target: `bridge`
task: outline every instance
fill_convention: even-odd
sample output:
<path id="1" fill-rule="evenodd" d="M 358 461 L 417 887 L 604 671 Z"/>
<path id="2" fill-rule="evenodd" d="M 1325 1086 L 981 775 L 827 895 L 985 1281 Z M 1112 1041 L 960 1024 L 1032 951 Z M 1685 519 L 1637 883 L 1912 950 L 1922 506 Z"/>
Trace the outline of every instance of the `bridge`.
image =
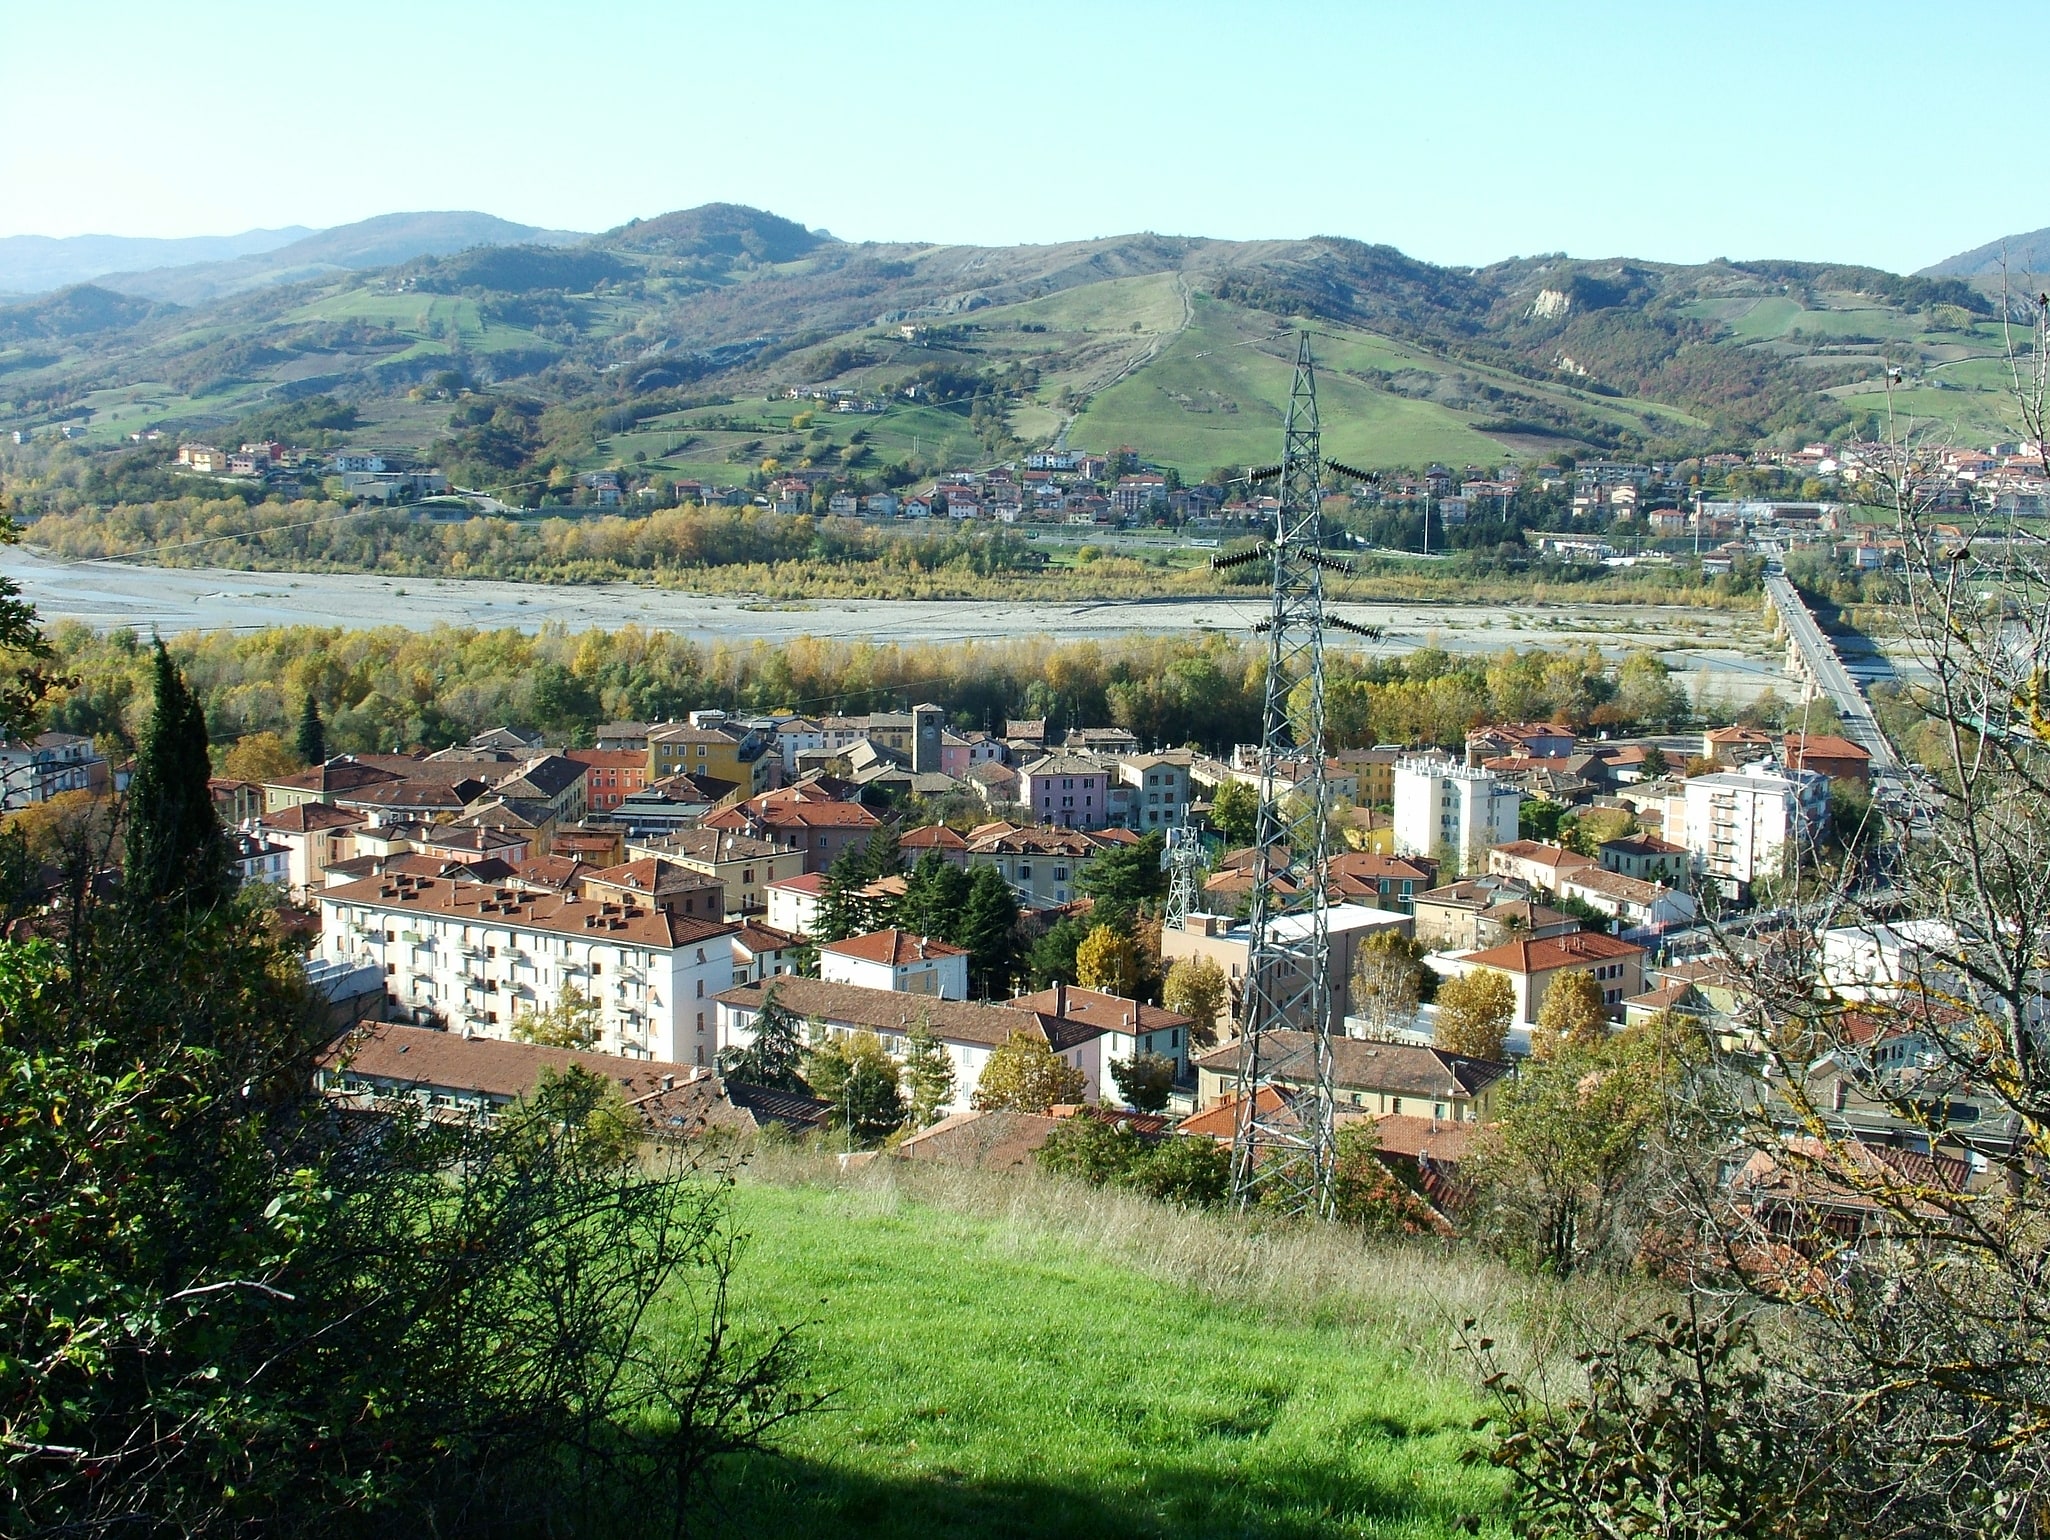
<path id="1" fill-rule="evenodd" d="M 1843 724 L 1843 736 L 1869 753 L 1874 773 L 1898 771 L 1900 761 L 1876 721 L 1866 699 L 1798 591 L 1782 570 L 1770 568 L 1764 578 L 1768 601 L 1788 642 L 1787 669 L 1805 682 L 1806 698 L 1824 697 L 1834 706 Z"/>

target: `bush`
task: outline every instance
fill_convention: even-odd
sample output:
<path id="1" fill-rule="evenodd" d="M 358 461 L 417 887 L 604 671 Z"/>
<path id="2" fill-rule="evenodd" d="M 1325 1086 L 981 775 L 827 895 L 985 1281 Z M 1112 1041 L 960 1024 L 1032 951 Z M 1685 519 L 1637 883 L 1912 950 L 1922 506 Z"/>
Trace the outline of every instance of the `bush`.
<path id="1" fill-rule="evenodd" d="M 1079 1179 L 1093 1186 L 1115 1186 L 1135 1190 L 1157 1200 L 1189 1206 L 1215 1206 L 1223 1203 L 1229 1187 L 1230 1155 L 1228 1147 L 1206 1138 L 1172 1135 L 1152 1144 L 1142 1139 L 1126 1124 L 1082 1113 L 1062 1120 L 1039 1150 L 1037 1160 L 1042 1170 Z"/>

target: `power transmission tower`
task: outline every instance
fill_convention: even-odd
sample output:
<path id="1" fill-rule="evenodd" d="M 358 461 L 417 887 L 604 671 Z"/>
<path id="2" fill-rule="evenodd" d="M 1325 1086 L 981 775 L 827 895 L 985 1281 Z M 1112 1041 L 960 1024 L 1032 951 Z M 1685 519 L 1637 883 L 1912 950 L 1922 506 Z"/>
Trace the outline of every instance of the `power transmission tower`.
<path id="1" fill-rule="evenodd" d="M 1188 917 L 1196 908 L 1197 875 L 1202 865 L 1202 846 L 1196 829 L 1189 826 L 1185 810 L 1177 822 L 1166 830 L 1161 866 L 1168 874 L 1168 888 L 1163 925 L 1167 930 L 1185 930 Z"/>
<path id="2" fill-rule="evenodd" d="M 1252 474 L 1252 481 L 1278 481 L 1279 505 L 1269 542 L 1218 562 L 1227 566 L 1271 556 L 1270 606 L 1257 628 L 1269 641 L 1259 776 L 1260 800 L 1238 1073 L 1231 1191 L 1235 1204 L 1328 1218 L 1332 1203 L 1334 1097 L 1327 902 L 1329 868 L 1324 733 L 1324 635 L 1327 624 L 1367 636 L 1377 633 L 1325 616 L 1322 572 L 1352 568 L 1322 549 L 1320 430 L 1309 336 L 1301 334 L 1281 464 Z M 1372 475 L 1334 464 L 1333 469 L 1365 481 Z"/>

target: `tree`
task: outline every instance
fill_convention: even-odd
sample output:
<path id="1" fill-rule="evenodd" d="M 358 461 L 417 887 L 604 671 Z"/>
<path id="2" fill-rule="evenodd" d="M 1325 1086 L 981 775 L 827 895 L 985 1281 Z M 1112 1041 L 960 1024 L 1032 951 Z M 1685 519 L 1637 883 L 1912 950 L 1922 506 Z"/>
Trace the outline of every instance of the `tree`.
<path id="1" fill-rule="evenodd" d="M 232 887 L 232 874 L 208 783 L 211 772 L 204 715 L 160 638 L 154 651 L 154 710 L 136 757 L 127 800 L 125 890 L 138 915 L 148 915 L 165 906 L 175 909 L 198 908 L 220 901 Z"/>
<path id="2" fill-rule="evenodd" d="M 1169 967 L 1162 989 L 1162 1002 L 1166 1009 L 1191 1017 L 1190 1040 L 1194 1046 L 1207 1047 L 1215 1045 L 1218 1023 L 1229 1007 L 1229 986 L 1222 968 L 1209 957 L 1186 957 L 1178 959 Z"/>
<path id="3" fill-rule="evenodd" d="M 905 1122 L 907 1110 L 901 1088 L 899 1068 L 873 1032 L 863 1031 L 850 1034 L 832 1034 L 811 1050 L 805 1062 L 805 1078 L 817 1095 L 833 1104 L 832 1125 L 846 1131 L 852 1141 L 865 1145 L 881 1141 Z"/>
<path id="4" fill-rule="evenodd" d="M 1078 1102 L 1087 1088 L 1085 1072 L 1056 1055 L 1043 1038 L 1015 1032 L 986 1061 L 971 1099 L 975 1109 L 1047 1113 L 1056 1105 Z"/>
<path id="5" fill-rule="evenodd" d="M 1424 946 L 1392 928 L 1376 931 L 1358 949 L 1353 976 L 1351 998 L 1353 1013 L 1366 1021 L 1368 1037 L 1390 1041 L 1413 1025 L 1431 973 L 1422 962 Z"/>
<path id="6" fill-rule="evenodd" d="M 1151 831 L 1133 844 L 1115 846 L 1096 856 L 1077 883 L 1081 892 L 1095 900 L 1090 917 L 1097 923 L 1129 929 L 1145 906 L 1164 902 L 1168 879 L 1161 862 L 1163 836 Z"/>
<path id="7" fill-rule="evenodd" d="M 61 682 L 45 668 L 55 653 L 38 626 L 35 608 L 20 598 L 22 588 L 11 578 L 0 576 L 0 738 L 16 738 L 28 735 L 47 696 Z M 21 530 L 7 511 L 4 499 L 0 499 L 0 546 L 18 543 Z"/>
<path id="8" fill-rule="evenodd" d="M 1036 989 L 1048 988 L 1056 982 L 1076 983 L 1078 976 L 1077 956 L 1080 946 L 1090 933 L 1088 926 L 1069 915 L 1056 922 L 1034 940 L 1027 954 L 1027 966 L 1032 987 Z"/>
<path id="9" fill-rule="evenodd" d="M 865 862 L 864 848 L 849 844 L 832 863 L 820 888 L 820 897 L 811 940 L 820 943 L 830 943 L 875 930 L 877 916 L 872 902 L 858 891 L 869 883 Z"/>
<path id="10" fill-rule="evenodd" d="M 1564 1051 L 1581 1051 L 1594 1047 L 1608 1035 L 1610 1023 L 1600 982 L 1588 971 L 1576 970 L 1555 975 L 1547 988 L 1531 1034 L 1531 1053 L 1538 1058 L 1552 1058 Z"/>
<path id="11" fill-rule="evenodd" d="M 1157 1053 L 1139 1052 L 1129 1059 L 1111 1061 L 1110 1067 L 1113 1080 L 1127 1105 L 1141 1112 L 1159 1113 L 1167 1107 L 1174 1084 L 1175 1060 Z"/>
<path id="12" fill-rule="evenodd" d="M 1124 1121 L 1085 1114 L 1062 1119 L 1035 1154 L 1040 1169 L 1083 1181 L 1093 1186 L 1119 1186 L 1158 1200 L 1184 1206 L 1218 1206 L 1226 1199 L 1230 1176 L 1230 1147 L 1204 1137 L 1171 1135 L 1148 1144 Z"/>
<path id="13" fill-rule="evenodd" d="M 1496 968 L 1478 968 L 1460 977 L 1447 980 L 1438 987 L 1434 1040 L 1437 1048 L 1467 1057 L 1499 1061 L 1503 1056 L 1506 1034 L 1514 1019 L 1515 997 L 1510 977 Z"/>
<path id="14" fill-rule="evenodd" d="M 933 1036 L 928 1015 L 921 1014 L 908 1033 L 903 1076 L 909 1087 L 910 1118 L 915 1127 L 922 1128 L 937 1122 L 955 1097 L 956 1075 L 952 1056 L 947 1047 Z"/>
<path id="15" fill-rule="evenodd" d="M 1519 809 L 1519 838 L 1529 840 L 1550 842 L 1558 839 L 1561 821 L 1568 811 L 1564 805 L 1542 799 L 1529 799 L 1522 802 Z"/>
<path id="16" fill-rule="evenodd" d="M 730 1046 L 720 1052 L 718 1062 L 719 1072 L 741 1083 L 801 1093 L 809 1090 L 801 1074 L 805 1050 L 803 1030 L 796 1016 L 779 1003 L 777 986 L 772 983 L 765 987 L 762 1003 L 755 1017 L 752 1040 L 745 1048 Z"/>
<path id="17" fill-rule="evenodd" d="M 310 691 L 305 696 L 298 724 L 295 745 L 300 762 L 305 765 L 319 765 L 324 763 L 327 757 L 326 729 L 314 696 Z"/>
<path id="18" fill-rule="evenodd" d="M 905 894 L 896 907 L 895 922 L 905 930 L 945 940 L 951 944 L 965 945 L 959 938 L 968 930 L 968 909 L 972 885 L 971 873 L 929 850 L 908 874 Z"/>
<path id="19" fill-rule="evenodd" d="M 1559 829 L 1560 837 L 1567 848 L 1591 858 L 1598 857 L 1601 844 L 1637 833 L 1639 828 L 1635 815 L 1628 809 L 1594 807 L 1567 816 L 1560 821 Z"/>
<path id="20" fill-rule="evenodd" d="M 1379 1130 L 1372 1120 L 1360 1118 L 1344 1123 L 1337 1132 L 1333 1173 L 1334 1216 L 1371 1234 L 1426 1235 L 1436 1233 L 1440 1225 L 1428 1202 L 1398 1179 L 1379 1155 Z"/>
<path id="21" fill-rule="evenodd" d="M 982 999 L 1008 996 L 1016 972 L 1018 911 L 1017 898 L 995 866 L 981 866 L 971 874 L 965 910 L 950 942 L 968 949 L 971 986 Z"/>
<path id="22" fill-rule="evenodd" d="M 239 739 L 223 758 L 220 773 L 229 778 L 255 783 L 278 780 L 303 768 L 305 762 L 289 747 L 277 732 L 265 731 L 246 735 Z"/>
<path id="23" fill-rule="evenodd" d="M 1642 774 L 1646 780 L 1658 779 L 1666 775 L 1669 769 L 1667 757 L 1660 745 L 1652 744 L 1645 748 L 1642 764 Z"/>
<path id="24" fill-rule="evenodd" d="M 862 845 L 861 870 L 869 882 L 903 873 L 903 861 L 898 831 L 893 823 L 885 822 L 873 829 Z"/>
<path id="25" fill-rule="evenodd" d="M 1138 950 L 1131 937 L 1107 924 L 1097 924 L 1077 947 L 1075 957 L 1076 981 L 1081 987 L 1098 990 L 1125 998 L 1134 998 L 1139 985 L 1141 963 Z"/>
<path id="26" fill-rule="evenodd" d="M 1237 848 L 1251 845 L 1258 836 L 1259 795 L 1253 788 L 1235 779 L 1227 779 L 1217 785 L 1214 791 L 1209 821 L 1220 833 L 1229 847 Z"/>
<path id="27" fill-rule="evenodd" d="M 547 1007 L 527 1010 L 518 1014 L 510 1027 L 513 1040 L 550 1047 L 585 1050 L 595 1047 L 602 1030 L 602 1006 L 598 1000 L 570 985 L 564 985 L 555 1001 Z"/>

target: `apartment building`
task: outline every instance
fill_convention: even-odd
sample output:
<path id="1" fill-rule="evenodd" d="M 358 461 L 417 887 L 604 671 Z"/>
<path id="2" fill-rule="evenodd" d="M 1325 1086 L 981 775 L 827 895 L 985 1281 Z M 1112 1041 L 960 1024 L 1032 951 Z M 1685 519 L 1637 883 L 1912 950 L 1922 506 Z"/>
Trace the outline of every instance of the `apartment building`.
<path id="1" fill-rule="evenodd" d="M 1393 777 L 1394 833 L 1397 855 L 1431 856 L 1449 862 L 1458 875 L 1485 869 L 1490 848 L 1517 840 L 1521 792 L 1491 772 L 1433 756 L 1413 756 L 1398 763 Z"/>

